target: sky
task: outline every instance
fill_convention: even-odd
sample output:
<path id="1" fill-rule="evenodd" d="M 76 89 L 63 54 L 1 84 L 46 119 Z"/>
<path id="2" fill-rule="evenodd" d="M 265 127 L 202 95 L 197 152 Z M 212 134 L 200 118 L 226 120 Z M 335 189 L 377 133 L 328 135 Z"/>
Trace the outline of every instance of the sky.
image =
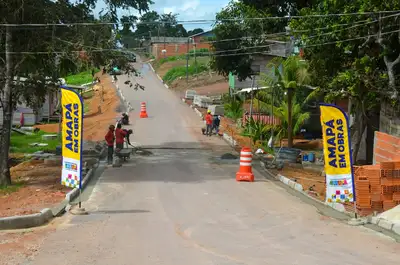
<path id="1" fill-rule="evenodd" d="M 178 20 L 182 21 L 193 20 L 210 20 L 215 19 L 215 14 L 228 4 L 230 0 L 153 0 L 154 4 L 149 9 L 156 11 L 160 14 L 167 13 L 171 13 L 178 14 Z M 202 28 L 205 30 L 211 29 L 211 24 L 209 23 L 204 24 L 190 23 L 183 23 L 184 27 L 189 30 L 196 28 Z M 124 10 L 120 11 L 120 15 L 125 15 L 129 14 L 134 15 L 138 15 L 138 11 L 137 13 L 133 8 L 132 11 L 126 11 Z M 103 2 L 99 1 L 98 5 L 95 11 L 97 14 L 105 6 Z"/>

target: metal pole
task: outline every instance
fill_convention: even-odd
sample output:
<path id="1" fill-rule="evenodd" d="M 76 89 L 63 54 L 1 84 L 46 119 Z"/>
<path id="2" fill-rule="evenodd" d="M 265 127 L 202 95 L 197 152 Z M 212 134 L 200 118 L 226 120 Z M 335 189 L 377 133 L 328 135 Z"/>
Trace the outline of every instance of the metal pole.
<path id="1" fill-rule="evenodd" d="M 196 44 L 193 38 L 194 51 L 195 69 L 196 77 L 197 75 L 197 65 L 196 50 Z"/>
<path id="2" fill-rule="evenodd" d="M 251 98 L 250 113 L 250 117 L 252 118 L 253 102 L 253 89 L 255 81 L 255 77 L 253 74 L 253 78 L 251 88 Z"/>
<path id="3" fill-rule="evenodd" d="M 273 145 L 274 141 L 273 139 L 274 135 L 274 114 L 273 116 L 274 110 L 274 88 L 272 85 L 271 90 L 272 88 L 271 95 L 271 112 L 270 117 L 272 121 L 271 131 L 271 135 L 272 143 L 271 145 L 273 149 L 274 143 Z"/>
<path id="4" fill-rule="evenodd" d="M 81 208 L 81 195 L 82 191 L 80 187 L 79 189 L 79 208 Z"/>
<path id="5" fill-rule="evenodd" d="M 186 81 L 188 84 L 188 73 L 189 57 L 189 37 L 187 40 L 187 49 L 186 64 Z"/>

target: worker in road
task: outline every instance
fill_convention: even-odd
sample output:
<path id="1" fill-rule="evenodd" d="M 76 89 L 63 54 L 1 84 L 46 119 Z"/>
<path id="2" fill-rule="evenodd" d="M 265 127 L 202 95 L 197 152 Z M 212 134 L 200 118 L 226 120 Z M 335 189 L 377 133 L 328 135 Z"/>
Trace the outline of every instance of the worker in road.
<path id="1" fill-rule="evenodd" d="M 219 133 L 220 120 L 221 116 L 217 115 L 215 115 L 213 121 L 213 130 L 215 129 L 216 134 L 218 135 Z"/>
<path id="2" fill-rule="evenodd" d="M 213 117 L 210 110 L 208 110 L 206 116 L 205 115 L 206 127 L 206 134 L 207 136 L 211 136 L 212 132 L 213 124 Z"/>
<path id="3" fill-rule="evenodd" d="M 117 129 L 115 131 L 116 145 L 116 149 L 119 151 L 123 149 L 124 141 L 125 138 L 127 133 L 122 128 L 121 122 L 117 124 Z"/>
<path id="4" fill-rule="evenodd" d="M 114 144 L 115 139 L 114 134 L 115 126 L 110 124 L 109 129 L 105 137 L 106 142 L 108 147 L 108 163 L 110 166 L 113 162 Z"/>

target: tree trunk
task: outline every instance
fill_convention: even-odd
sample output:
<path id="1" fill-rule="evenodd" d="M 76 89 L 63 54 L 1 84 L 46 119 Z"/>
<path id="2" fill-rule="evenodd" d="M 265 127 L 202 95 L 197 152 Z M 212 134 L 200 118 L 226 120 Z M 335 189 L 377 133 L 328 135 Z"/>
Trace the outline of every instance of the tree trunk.
<path id="1" fill-rule="evenodd" d="M 11 33 L 9 27 L 7 27 L 6 30 L 5 51 L 6 53 L 5 57 L 6 61 L 6 76 L 4 88 L 3 93 L 3 127 L 1 140 L 0 157 L 0 185 L 11 185 L 11 179 L 8 160 L 9 160 L 9 152 L 11 131 L 12 121 L 12 104 L 11 89 L 13 78 L 12 64 L 11 57 L 11 42 L 12 38 Z"/>
<path id="2" fill-rule="evenodd" d="M 357 110 L 355 114 L 354 121 L 351 127 L 351 132 L 352 152 L 352 160 L 355 165 L 357 162 L 359 152 L 361 144 L 362 139 L 366 128 L 367 126 L 367 121 L 365 116 L 361 110 Z"/>
<path id="3" fill-rule="evenodd" d="M 291 148 L 293 147 L 293 132 L 292 109 L 292 105 L 293 89 L 289 88 L 287 92 L 288 104 L 288 147 Z"/>

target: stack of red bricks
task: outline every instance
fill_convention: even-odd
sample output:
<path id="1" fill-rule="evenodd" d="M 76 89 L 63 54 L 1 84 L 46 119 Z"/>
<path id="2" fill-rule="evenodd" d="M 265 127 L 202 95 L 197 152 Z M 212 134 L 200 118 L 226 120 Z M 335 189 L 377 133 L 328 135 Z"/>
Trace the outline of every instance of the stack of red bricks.
<path id="1" fill-rule="evenodd" d="M 357 208 L 360 215 L 369 215 L 375 212 L 381 212 L 386 211 L 400 204 L 400 161 L 393 161 L 389 162 L 382 162 L 378 165 L 355 167 L 354 174 L 355 172 L 355 180 L 356 198 Z"/>

